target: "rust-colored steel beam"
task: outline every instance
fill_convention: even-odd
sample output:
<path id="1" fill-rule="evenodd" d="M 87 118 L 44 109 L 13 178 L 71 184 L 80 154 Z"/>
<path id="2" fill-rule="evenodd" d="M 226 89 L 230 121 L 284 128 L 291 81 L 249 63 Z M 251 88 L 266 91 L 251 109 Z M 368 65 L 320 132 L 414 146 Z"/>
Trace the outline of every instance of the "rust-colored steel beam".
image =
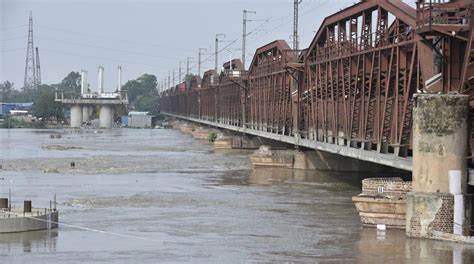
<path id="1" fill-rule="evenodd" d="M 285 41 L 277 40 L 257 49 L 248 73 L 239 68 L 239 60 L 226 63 L 220 76 L 214 71 L 205 72 L 200 87 L 182 90 L 179 86 L 162 93 L 161 109 L 165 112 L 276 134 L 295 137 L 295 144 L 301 139 L 344 146 L 403 158 L 411 156 L 412 144 L 412 114 L 414 93 L 455 92 L 474 95 L 474 10 L 472 0 L 455 0 L 444 3 L 439 1 L 419 0 L 416 10 L 399 0 L 366 0 L 326 17 L 307 50 L 300 52 L 291 50 Z M 470 104 L 474 110 L 474 99 Z"/>

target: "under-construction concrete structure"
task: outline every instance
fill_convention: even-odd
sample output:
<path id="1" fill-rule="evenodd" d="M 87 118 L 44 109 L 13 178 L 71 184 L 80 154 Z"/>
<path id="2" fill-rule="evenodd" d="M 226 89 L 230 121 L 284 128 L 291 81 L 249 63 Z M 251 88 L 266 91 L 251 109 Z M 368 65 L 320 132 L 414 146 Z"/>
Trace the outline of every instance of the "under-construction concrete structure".
<path id="1" fill-rule="evenodd" d="M 79 95 L 75 93 L 69 93 L 61 92 L 59 95 L 57 91 L 55 101 L 71 106 L 70 117 L 70 126 L 74 128 L 82 127 L 82 124 L 90 120 L 95 109 L 98 108 L 99 124 L 100 128 L 104 128 L 108 129 L 112 128 L 114 119 L 114 113 L 116 108 L 121 106 L 128 105 L 128 100 L 127 93 L 121 89 L 122 83 L 122 70 L 121 66 L 118 66 L 118 85 L 115 92 L 105 92 L 104 87 L 104 69 L 101 65 L 98 71 L 98 84 L 97 92 L 90 91 L 87 79 L 87 71 L 81 70 L 81 91 Z"/>

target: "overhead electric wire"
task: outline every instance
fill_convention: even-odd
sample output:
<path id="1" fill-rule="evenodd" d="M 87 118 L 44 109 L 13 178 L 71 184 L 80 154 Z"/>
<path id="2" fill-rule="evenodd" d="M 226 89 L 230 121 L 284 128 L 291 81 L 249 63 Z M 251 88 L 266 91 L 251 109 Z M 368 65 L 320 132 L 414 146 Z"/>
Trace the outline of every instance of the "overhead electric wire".
<path id="1" fill-rule="evenodd" d="M 261 39 L 262 37 L 275 30 L 280 28 L 288 23 L 292 18 L 292 14 L 288 14 L 290 15 L 283 16 L 275 19 L 271 19 L 271 18 L 264 21 L 264 22 L 257 26 L 248 33 L 249 39 L 253 37 L 258 36 L 257 40 Z M 282 23 L 275 27 L 270 30 L 266 31 L 263 35 L 255 34 L 251 34 L 259 31 L 257 30 L 266 24 L 273 23 L 281 20 L 285 20 L 286 21 Z M 310 13 L 316 9 L 319 8 L 324 5 L 328 3 L 326 2 L 319 2 L 319 5 L 316 6 L 304 12 L 300 15 L 300 17 Z M 214 55 L 211 55 L 201 62 L 202 63 L 206 62 L 211 59 Z M 303 3 L 303 8 L 305 3 L 306 3 L 306 6 L 311 2 L 304 2 Z M 224 48 L 218 52 L 219 54 L 226 49 Z M 192 68 L 196 68 L 197 64 L 194 64 Z M 241 42 L 242 38 L 242 37 L 238 38 Z M 249 54 L 252 55 L 254 54 Z"/>
<path id="2" fill-rule="evenodd" d="M 19 51 L 23 51 L 26 49 L 22 48 L 16 48 L 12 49 L 0 49 L 0 52 L 4 52 Z"/>
<path id="3" fill-rule="evenodd" d="M 0 30 L 10 30 L 19 28 L 28 27 L 28 26 L 26 23 L 25 25 L 21 25 L 8 27 L 0 27 Z"/>
<path id="4" fill-rule="evenodd" d="M 170 48 L 169 46 L 159 44 L 151 43 L 146 43 L 142 42 L 132 41 L 128 39 L 123 39 L 111 36 L 103 36 L 85 33 L 71 30 L 58 28 L 54 27 L 46 26 L 39 24 L 41 25 L 35 25 L 35 28 L 39 28 L 39 30 L 43 29 L 56 31 L 60 31 L 73 34 L 76 35 L 80 35 L 97 38 L 109 40 L 112 39 L 127 43 L 138 45 L 146 46 L 157 47 L 168 49 L 182 50 L 185 51 L 191 51 L 191 50 L 180 48 L 174 47 Z"/>
<path id="5" fill-rule="evenodd" d="M 178 60 L 180 58 L 170 57 L 160 56 L 144 53 L 127 50 L 113 48 L 94 45 L 89 44 L 63 40 L 59 39 L 52 38 L 40 36 L 35 36 L 35 38 L 42 39 L 51 40 L 68 44 L 74 45 L 76 46 L 89 47 L 107 50 L 112 51 L 138 55 L 142 56 L 159 58 L 162 59 L 174 60 Z"/>
<path id="6" fill-rule="evenodd" d="M 2 39 L 0 39 L 0 41 L 7 41 L 19 39 L 25 39 L 29 36 L 17 36 L 19 37 L 14 37 Z"/>
<path id="7" fill-rule="evenodd" d="M 54 53 L 58 53 L 66 55 L 81 57 L 85 57 L 97 59 L 112 61 L 125 63 L 130 64 L 142 65 L 152 67 L 157 67 L 159 68 L 163 66 L 158 65 L 143 63 L 139 62 L 135 62 L 124 60 L 110 58 L 97 56 L 81 54 L 66 52 L 55 50 L 46 49 L 42 48 L 42 52 L 43 51 Z"/>

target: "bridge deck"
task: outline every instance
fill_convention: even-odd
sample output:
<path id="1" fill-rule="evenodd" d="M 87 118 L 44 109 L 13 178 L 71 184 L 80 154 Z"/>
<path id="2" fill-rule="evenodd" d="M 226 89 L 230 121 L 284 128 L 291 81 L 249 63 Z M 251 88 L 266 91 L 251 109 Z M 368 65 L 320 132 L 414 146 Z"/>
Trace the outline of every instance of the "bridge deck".
<path id="1" fill-rule="evenodd" d="M 308 148 L 327 152 L 371 162 L 410 171 L 412 170 L 412 157 L 398 157 L 391 154 L 377 153 L 379 152 L 355 148 L 345 145 L 339 145 L 333 144 L 301 138 L 297 136 L 296 137 L 278 134 L 247 128 L 231 125 L 195 118 L 182 116 L 164 112 L 161 113 L 165 115 L 198 123 L 215 127 L 248 134 L 266 138 Z"/>

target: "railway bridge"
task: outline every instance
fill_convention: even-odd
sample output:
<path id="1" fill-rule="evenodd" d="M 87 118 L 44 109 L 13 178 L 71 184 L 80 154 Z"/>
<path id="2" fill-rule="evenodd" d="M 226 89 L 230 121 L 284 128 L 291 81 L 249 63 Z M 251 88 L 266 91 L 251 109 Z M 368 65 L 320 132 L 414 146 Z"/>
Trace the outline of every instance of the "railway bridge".
<path id="1" fill-rule="evenodd" d="M 291 50 L 285 40 L 276 40 L 257 49 L 248 70 L 244 69 L 239 59 L 226 63 L 221 73 L 210 70 L 188 82 L 168 89 L 161 94 L 161 110 L 163 114 L 203 124 L 275 140 L 311 149 L 319 150 L 407 170 L 412 170 L 413 152 L 413 111 L 415 94 L 466 94 L 472 97 L 474 90 L 474 9 L 472 0 L 434 1 L 418 1 L 416 8 L 398 0 L 366 0 L 344 9 L 325 18 L 308 48 L 301 50 Z M 465 143 L 467 148 L 471 149 L 472 139 L 471 135 Z M 474 109 L 474 100 L 470 99 L 470 109 Z M 433 116 L 431 121 L 436 122 L 438 117 Z M 465 157 L 471 156 L 469 150 Z"/>

